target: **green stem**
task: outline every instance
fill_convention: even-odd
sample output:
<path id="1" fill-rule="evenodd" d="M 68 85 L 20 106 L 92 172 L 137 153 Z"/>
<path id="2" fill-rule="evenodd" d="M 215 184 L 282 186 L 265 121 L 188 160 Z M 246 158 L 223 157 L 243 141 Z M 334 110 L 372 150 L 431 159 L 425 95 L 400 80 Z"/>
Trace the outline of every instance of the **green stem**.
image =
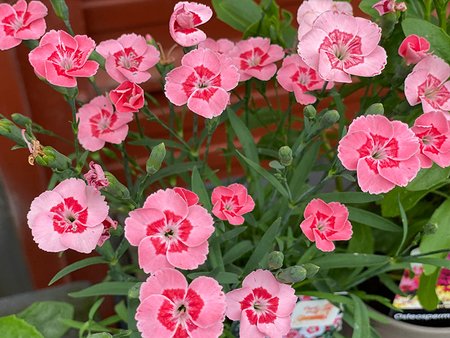
<path id="1" fill-rule="evenodd" d="M 250 113 L 249 103 L 251 95 L 252 85 L 251 79 L 245 82 L 245 94 L 244 98 L 245 108 L 245 121 L 247 126 L 249 126 L 249 111 Z"/>
<path id="2" fill-rule="evenodd" d="M 139 118 L 138 113 L 134 113 L 134 116 L 136 124 L 138 129 L 138 133 L 139 133 L 141 139 L 144 139 L 144 131 L 140 122 Z M 151 152 L 151 150 L 150 146 L 146 145 L 145 144 L 145 148 L 150 152 Z"/>
<path id="3" fill-rule="evenodd" d="M 72 129 L 74 136 L 74 146 L 77 162 L 80 157 L 80 152 L 78 138 L 78 123 L 76 115 L 76 111 L 77 113 L 75 98 L 67 98 L 67 100 L 71 108 L 72 116 L 72 124 L 71 122 Z"/>
<path id="4" fill-rule="evenodd" d="M 447 32 L 447 4 L 438 4 L 438 1 L 435 1 L 435 4 L 436 10 L 439 20 L 440 27 L 445 31 L 443 32 Z"/>
<path id="5" fill-rule="evenodd" d="M 428 21 L 430 21 L 431 16 L 432 4 L 433 0 L 424 0 L 425 11 L 424 12 L 424 19 Z"/>
<path id="6" fill-rule="evenodd" d="M 200 141 L 198 137 L 198 125 L 199 123 L 197 114 L 194 114 L 193 119 L 193 136 L 192 134 L 193 140 L 193 144 L 195 149 L 198 149 L 200 146 Z"/>
<path id="7" fill-rule="evenodd" d="M 125 147 L 125 143 L 123 143 L 119 145 L 119 149 L 120 149 L 123 160 L 124 171 L 128 189 L 131 189 L 133 184 L 131 174 L 129 162 L 129 158 Z"/>
<path id="8" fill-rule="evenodd" d="M 208 134 L 207 138 L 205 151 L 204 155 L 204 159 L 205 167 L 205 169 L 208 163 L 208 158 L 210 146 L 212 138 L 212 134 Z"/>

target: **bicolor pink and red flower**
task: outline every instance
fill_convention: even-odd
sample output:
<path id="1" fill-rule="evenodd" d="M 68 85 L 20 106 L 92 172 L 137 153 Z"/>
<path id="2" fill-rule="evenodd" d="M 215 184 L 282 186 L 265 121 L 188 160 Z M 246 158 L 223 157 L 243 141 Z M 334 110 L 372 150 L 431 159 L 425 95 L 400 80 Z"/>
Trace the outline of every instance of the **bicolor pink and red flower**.
<path id="1" fill-rule="evenodd" d="M 332 11 L 345 13 L 351 15 L 353 14 L 352 7 L 350 3 L 344 1 L 322 0 L 306 0 L 301 3 L 298 9 L 297 14 L 297 22 L 299 26 L 298 31 L 298 40 L 300 41 L 304 35 L 310 31 L 315 20 L 323 13 L 327 11 Z"/>
<path id="2" fill-rule="evenodd" d="M 60 30 L 58 31 L 52 30 L 43 36 L 39 43 L 39 46 L 32 50 L 29 54 L 29 60 L 34 69 L 35 73 L 40 77 L 44 78 L 50 83 L 57 86 L 66 87 L 77 87 L 76 77 L 89 77 L 95 75 L 99 66 L 97 62 L 88 59 L 95 48 L 95 41 L 85 35 L 76 35 L 73 37 L 64 31 Z"/>
<path id="3" fill-rule="evenodd" d="M 109 208 L 103 197 L 98 190 L 86 185 L 84 181 L 80 179 L 71 178 L 63 181 L 52 190 L 46 191 L 34 199 L 27 215 L 28 225 L 31 229 L 34 240 L 42 250 L 50 252 L 59 252 L 71 249 L 83 253 L 89 253 L 94 250 L 101 236 L 104 229 L 103 222 L 107 219 Z"/>
<path id="4" fill-rule="evenodd" d="M 117 229 L 118 223 L 118 222 L 114 220 L 110 217 L 108 216 L 103 222 L 103 231 L 101 235 L 97 244 L 100 248 L 110 237 L 110 231 L 113 230 Z"/>
<path id="5" fill-rule="evenodd" d="M 0 50 L 5 50 L 13 48 L 20 44 L 22 40 L 37 40 L 45 33 L 46 25 L 44 18 L 48 13 L 46 6 L 41 1 L 30 1 L 29 5 L 25 0 L 20 0 L 12 6 L 6 3 L 0 4 Z"/>
<path id="6" fill-rule="evenodd" d="M 199 26 L 209 21 L 213 13 L 210 7 L 203 4 L 192 2 L 186 2 L 178 2 L 175 6 L 169 22 L 169 31 L 173 40 L 183 47 L 190 47 L 198 44 L 206 39 L 206 34 L 201 30 L 197 28 Z"/>
<path id="7" fill-rule="evenodd" d="M 116 40 L 113 39 L 104 41 L 97 46 L 96 51 L 105 58 L 105 68 L 110 77 L 120 83 L 128 80 L 135 83 L 142 83 L 150 79 L 151 76 L 148 70 L 159 62 L 160 54 L 158 50 L 153 46 L 148 44 L 145 37 L 134 34 L 124 34 Z"/>
<path id="8" fill-rule="evenodd" d="M 376 194 L 388 192 L 396 186 L 406 186 L 417 174 L 420 169 L 420 162 L 417 155 L 420 147 L 419 140 L 404 122 L 396 121 L 391 121 L 382 115 L 369 115 L 359 117 L 352 122 L 346 135 L 340 140 L 338 148 L 338 156 L 345 168 L 349 170 L 356 170 L 358 183 L 362 191 Z"/>
<path id="9" fill-rule="evenodd" d="M 187 189 L 180 187 L 176 187 L 172 189 L 181 197 L 185 200 L 189 207 L 193 205 L 195 205 L 199 203 L 199 199 L 198 195 L 191 191 Z"/>
<path id="10" fill-rule="evenodd" d="M 444 168 L 450 166 L 450 121 L 447 120 L 443 112 L 436 111 L 434 112 L 427 112 L 418 117 L 414 123 L 414 126 L 411 128 L 418 138 L 420 142 L 420 154 L 418 155 L 422 168 L 429 168 L 432 166 L 433 162 Z"/>
<path id="11" fill-rule="evenodd" d="M 120 113 L 132 113 L 137 112 L 143 107 L 145 103 L 144 94 L 144 90 L 138 85 L 130 81 L 125 81 L 116 88 L 109 93 L 109 97 L 116 109 Z"/>
<path id="12" fill-rule="evenodd" d="M 315 70 L 306 65 L 298 55 L 290 55 L 283 60 L 282 66 L 278 71 L 277 76 L 277 80 L 283 88 L 289 92 L 293 92 L 298 103 L 305 105 L 312 104 L 316 101 L 316 97 L 308 92 L 321 89 L 325 83 Z M 332 87 L 332 82 L 327 87 L 328 89 Z"/>
<path id="13" fill-rule="evenodd" d="M 317 248 L 322 251 L 327 252 L 333 251 L 335 247 L 334 241 L 350 240 L 352 236 L 352 226 L 348 219 L 349 214 L 347 208 L 343 204 L 336 202 L 327 203 L 320 199 L 313 199 L 307 206 L 304 212 L 304 220 L 301 222 L 300 227 L 302 231 L 311 242 L 315 242 Z"/>
<path id="14" fill-rule="evenodd" d="M 229 91 L 235 88 L 239 81 L 239 74 L 237 68 L 229 62 L 229 61 L 210 49 L 200 48 L 187 53 L 181 60 L 181 66 L 174 69 L 167 74 L 165 88 L 165 95 L 174 105 L 179 106 L 183 105 L 187 103 L 188 108 L 195 113 L 206 118 L 212 118 L 220 115 L 226 108 L 230 100 L 230 95 Z"/>
<path id="15" fill-rule="evenodd" d="M 284 58 L 284 53 L 283 48 L 275 44 L 271 44 L 269 38 L 253 37 L 246 40 L 239 41 L 229 55 L 232 59 L 234 64 L 238 67 L 240 75 L 239 81 L 246 81 L 253 77 L 263 81 L 267 81 L 273 77 L 277 70 L 276 62 Z"/>
<path id="16" fill-rule="evenodd" d="M 399 55 L 403 57 L 407 65 L 414 64 L 418 63 L 420 61 L 428 55 L 429 55 L 430 44 L 426 38 L 411 34 L 404 39 L 399 47 L 398 51 Z"/>
<path id="17" fill-rule="evenodd" d="M 223 39 L 214 40 L 210 38 L 207 38 L 207 39 L 203 41 L 198 44 L 198 48 L 206 48 L 211 50 L 219 54 L 219 55 L 223 55 L 227 56 L 234 47 L 235 43 L 231 40 L 222 38 Z"/>
<path id="18" fill-rule="evenodd" d="M 291 327 L 291 316 L 298 298 L 295 295 L 295 290 L 290 286 L 277 281 L 270 271 L 260 269 L 253 272 L 246 276 L 242 284 L 242 288 L 236 289 L 227 293 L 226 298 L 227 305 L 226 316 L 233 321 L 240 321 L 240 338 L 262 338 L 269 337 L 274 338 L 278 337 L 280 338 L 288 333 Z"/>
<path id="19" fill-rule="evenodd" d="M 226 303 L 222 287 L 212 278 L 203 276 L 195 278 L 189 285 L 182 273 L 174 269 L 161 269 L 148 278 L 142 285 L 140 291 L 140 304 L 137 309 L 136 314 L 137 326 L 143 338 L 217 338 L 222 334 Z"/>
<path id="20" fill-rule="evenodd" d="M 109 184 L 108 180 L 105 176 L 104 172 L 101 166 L 94 162 L 92 160 L 89 164 L 89 171 L 85 174 L 84 175 L 85 180 L 86 180 L 88 185 L 93 187 L 98 190 L 100 190 L 103 188 L 108 186 Z"/>
<path id="21" fill-rule="evenodd" d="M 303 36 L 298 45 L 298 53 L 306 64 L 318 72 L 321 78 L 328 81 L 351 83 L 351 75 L 367 77 L 372 77 L 380 74 L 386 64 L 387 56 L 385 51 L 379 44 L 381 37 L 381 30 L 379 26 L 367 19 L 352 16 L 344 13 L 329 11 L 320 15 L 314 22 L 310 31 Z"/>
<path id="22" fill-rule="evenodd" d="M 221 186 L 214 188 L 211 199 L 213 206 L 212 213 L 221 220 L 226 220 L 233 225 L 239 225 L 243 224 L 245 220 L 242 215 L 250 212 L 255 208 L 255 204 L 252 198 L 248 193 L 247 188 L 241 184 L 235 183 L 225 187 L 226 186 Z"/>
<path id="23" fill-rule="evenodd" d="M 159 190 L 148 196 L 142 208 L 134 209 L 125 221 L 125 236 L 132 246 L 138 246 L 139 266 L 147 273 L 153 273 L 162 268 L 170 268 L 174 267 L 189 270 L 194 269 L 205 262 L 208 252 L 208 239 L 214 231 L 213 221 L 212 217 L 205 208 L 195 203 L 192 195 L 184 193 L 182 195 L 173 189 Z"/>
<path id="24" fill-rule="evenodd" d="M 450 76 L 450 66 L 445 61 L 438 57 L 433 55 L 430 55 L 423 59 L 414 67 L 412 72 L 406 77 L 404 89 L 406 98 L 409 104 L 413 106 L 421 102 L 423 111 L 427 112 L 439 110 L 446 112 L 450 111 L 450 81 L 448 80 Z"/>
<path id="25" fill-rule="evenodd" d="M 378 13 L 381 17 L 382 16 L 389 13 L 394 13 L 397 11 L 406 11 L 407 9 L 405 2 L 403 2 L 397 3 L 396 0 L 380 0 L 372 6 Z"/>
<path id="26" fill-rule="evenodd" d="M 77 119 L 79 119 L 78 132 L 78 139 L 83 148 L 90 151 L 96 151 L 104 147 L 106 142 L 116 144 L 120 144 L 126 137 L 128 133 L 128 124 L 133 118 L 132 114 L 116 112 L 110 100 L 104 96 L 98 96 L 80 108 L 77 114 Z"/>

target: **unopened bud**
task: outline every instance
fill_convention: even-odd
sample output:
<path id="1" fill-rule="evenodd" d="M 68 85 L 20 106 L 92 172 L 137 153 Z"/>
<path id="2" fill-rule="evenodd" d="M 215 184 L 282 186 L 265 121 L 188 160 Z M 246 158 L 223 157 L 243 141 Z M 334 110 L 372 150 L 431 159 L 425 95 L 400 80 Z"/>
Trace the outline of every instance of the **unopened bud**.
<path id="1" fill-rule="evenodd" d="M 309 119 L 314 119 L 316 116 L 317 112 L 313 105 L 307 105 L 306 107 L 305 105 L 303 112 L 305 117 Z"/>
<path id="2" fill-rule="evenodd" d="M 118 198 L 126 199 L 130 199 L 130 195 L 129 191 L 126 186 L 119 182 L 116 177 L 109 172 L 105 172 L 105 176 L 107 179 L 109 183 L 109 185 L 102 190 Z"/>
<path id="3" fill-rule="evenodd" d="M 156 173 L 160 168 L 165 157 L 166 153 L 166 151 L 164 143 L 160 143 L 160 144 L 154 147 L 153 148 L 150 155 L 149 159 L 147 161 L 146 166 L 146 170 L 149 175 L 152 175 Z"/>
<path id="4" fill-rule="evenodd" d="M 22 137 L 21 130 L 13 123 L 10 120 L 6 119 L 0 119 L 0 135 L 5 137 L 15 142 L 19 145 L 23 147 L 24 146 L 26 146 L 26 144 Z"/>
<path id="5" fill-rule="evenodd" d="M 270 270 L 276 270 L 282 267 L 283 265 L 284 258 L 284 254 L 282 252 L 278 251 L 272 251 L 268 256 L 267 265 Z"/>
<path id="6" fill-rule="evenodd" d="M 277 274 L 277 278 L 280 282 L 287 283 L 294 283 L 302 281 L 306 278 L 307 272 L 305 268 L 301 266 L 293 266 L 282 270 Z"/>
<path id="7" fill-rule="evenodd" d="M 140 288 L 141 287 L 141 283 L 137 283 L 130 288 L 128 292 L 128 298 L 132 298 L 137 299 L 139 298 Z"/>
<path id="8" fill-rule="evenodd" d="M 438 224 L 434 223 L 428 223 L 424 226 L 423 230 L 423 234 L 426 235 L 431 235 L 437 232 L 438 228 L 439 228 Z"/>
<path id="9" fill-rule="evenodd" d="M 395 6 L 395 10 L 398 11 L 405 12 L 407 9 L 406 3 L 404 2 L 399 2 L 401 3 L 396 3 Z"/>
<path id="10" fill-rule="evenodd" d="M 15 113 L 11 115 L 12 120 L 18 125 L 24 127 L 27 125 L 31 125 L 32 124 L 32 120 L 28 117 L 18 113 Z"/>
<path id="11" fill-rule="evenodd" d="M 365 115 L 384 115 L 384 107 L 382 103 L 375 103 L 368 107 L 365 113 Z"/>
<path id="12" fill-rule="evenodd" d="M 282 146 L 279 150 L 278 155 L 279 153 L 279 159 L 281 164 L 285 166 L 289 166 L 292 164 L 293 156 L 292 149 L 288 146 Z"/>
<path id="13" fill-rule="evenodd" d="M 145 41 L 146 39 L 147 44 L 152 45 L 153 45 L 155 40 L 153 38 L 150 34 L 146 34 L 145 37 Z"/>
<path id="14" fill-rule="evenodd" d="M 69 168 L 71 164 L 71 160 L 67 157 L 56 150 L 50 146 L 44 146 L 41 150 L 37 152 L 35 159 L 36 163 L 42 166 L 46 166 L 55 169 L 60 170 L 64 170 Z"/>
<path id="15" fill-rule="evenodd" d="M 334 110 L 329 110 L 323 115 L 320 121 L 320 128 L 323 129 L 330 127 L 340 119 L 340 115 L 339 115 L 338 111 Z"/>
<path id="16" fill-rule="evenodd" d="M 306 269 L 306 278 L 310 278 L 314 277 L 317 273 L 319 271 L 320 267 L 314 264 L 310 263 L 306 263 L 301 265 Z"/>

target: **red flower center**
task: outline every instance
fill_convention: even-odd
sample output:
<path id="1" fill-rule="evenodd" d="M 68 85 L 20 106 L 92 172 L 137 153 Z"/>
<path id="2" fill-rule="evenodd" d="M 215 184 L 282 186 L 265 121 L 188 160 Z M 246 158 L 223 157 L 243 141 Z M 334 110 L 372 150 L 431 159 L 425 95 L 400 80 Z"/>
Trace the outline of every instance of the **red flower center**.
<path id="1" fill-rule="evenodd" d="M 265 61 L 269 58 L 269 55 L 261 50 L 259 47 L 255 47 L 255 48 L 249 51 L 240 54 L 240 67 L 243 71 L 250 68 L 258 70 L 261 70 Z"/>
<path id="2" fill-rule="evenodd" d="M 319 47 L 319 51 L 323 50 L 328 58 L 332 68 L 339 69 L 340 70 L 354 66 L 364 62 L 364 57 L 360 55 L 362 52 L 361 47 L 362 45 L 360 36 L 354 36 L 351 34 L 340 31 L 336 29 L 327 36 Z"/>
<path id="3" fill-rule="evenodd" d="M 134 49 L 130 47 L 126 48 L 123 49 L 125 50 L 116 52 L 113 56 L 114 56 L 117 68 L 118 67 L 122 67 L 132 72 L 136 72 L 143 59 L 143 57 L 142 56 L 138 56 Z"/>
<path id="4" fill-rule="evenodd" d="M 101 109 L 99 113 L 91 117 L 89 120 L 92 135 L 97 138 L 104 134 L 112 133 L 115 124 L 117 120 L 117 115 L 105 109 Z"/>
<path id="5" fill-rule="evenodd" d="M 266 324 L 264 323 L 272 323 L 275 321 L 279 303 L 279 297 L 273 297 L 264 287 L 259 287 L 252 290 L 240 303 L 242 312 L 244 311 L 251 325 L 255 325 L 258 323 Z"/>
<path id="6" fill-rule="evenodd" d="M 433 108 L 438 109 L 446 102 L 450 99 L 450 93 L 447 89 L 442 83 L 439 79 L 428 73 L 426 80 L 418 87 L 418 96 L 425 101 L 430 104 Z"/>
<path id="7" fill-rule="evenodd" d="M 76 233 L 80 233 L 85 232 L 86 228 L 85 224 L 87 220 L 88 214 L 87 208 L 83 209 L 81 205 L 72 197 L 68 197 L 70 198 L 65 198 L 63 203 L 60 203 L 50 209 L 50 212 L 53 213 L 53 227 L 55 231 L 61 234 L 67 232 Z"/>

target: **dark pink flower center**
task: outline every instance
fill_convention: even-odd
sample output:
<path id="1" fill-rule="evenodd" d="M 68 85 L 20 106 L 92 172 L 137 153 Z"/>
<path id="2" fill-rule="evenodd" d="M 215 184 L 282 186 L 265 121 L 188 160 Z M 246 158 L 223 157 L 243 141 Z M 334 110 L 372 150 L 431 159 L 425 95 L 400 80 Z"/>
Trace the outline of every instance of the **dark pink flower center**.
<path id="1" fill-rule="evenodd" d="M 364 57 L 361 55 L 362 51 L 361 47 L 362 45 L 360 37 L 347 33 L 335 29 L 325 38 L 319 48 L 319 51 L 324 51 L 330 62 L 332 68 L 338 69 L 342 70 L 359 64 L 364 62 Z"/>
<path id="2" fill-rule="evenodd" d="M 221 209 L 230 213 L 234 215 L 239 212 L 242 208 L 240 204 L 236 195 L 232 196 L 222 196 L 220 202 L 220 209 Z"/>
<path id="3" fill-rule="evenodd" d="M 440 80 L 432 75 L 428 74 L 426 79 L 418 88 L 418 96 L 425 101 L 430 104 L 433 108 L 438 109 L 450 99 L 450 93 Z"/>
<path id="4" fill-rule="evenodd" d="M 182 86 L 183 86 L 183 90 L 188 97 L 192 95 L 192 97 L 204 100 L 208 102 L 211 98 L 217 91 L 221 84 L 221 79 L 220 74 L 216 74 L 208 68 L 202 65 L 193 68 L 194 70 L 186 79 Z"/>
<path id="5" fill-rule="evenodd" d="M 51 62 L 57 74 L 61 76 L 65 76 L 71 78 L 71 76 L 67 75 L 67 71 L 73 70 L 77 70 L 83 67 L 85 63 L 84 53 L 82 51 L 73 49 L 62 44 L 58 44 L 60 45 L 55 46 L 55 50 L 48 59 L 49 62 Z"/>
<path id="6" fill-rule="evenodd" d="M 176 32 L 180 32 L 186 34 L 190 34 L 196 31 L 196 26 L 202 23 L 201 18 L 195 13 L 188 11 L 186 11 L 183 7 L 183 10 L 176 16 L 176 20 L 174 24 L 175 33 Z"/>
<path id="7" fill-rule="evenodd" d="M 99 113 L 91 117 L 89 120 L 92 135 L 97 138 L 104 134 L 110 133 L 114 131 L 114 126 L 118 119 L 117 114 L 107 110 L 101 109 Z"/>
<path id="8" fill-rule="evenodd" d="M 121 51 L 116 52 L 113 56 L 114 56 L 116 65 L 118 67 L 122 67 L 132 72 L 134 72 L 138 71 L 138 67 L 139 67 L 143 59 L 143 56 L 138 56 L 134 49 L 130 47 L 126 48 L 125 48 Z"/>
<path id="9" fill-rule="evenodd" d="M 336 233 L 335 226 L 336 219 L 335 216 L 331 215 L 327 215 L 318 211 L 317 210 L 314 220 L 311 225 L 311 229 L 312 229 L 316 236 L 318 236 L 324 240 L 328 238 L 328 236 L 330 236 Z"/>
<path id="10" fill-rule="evenodd" d="M 2 23 L 5 34 L 9 36 L 14 36 L 14 34 L 20 30 L 27 29 L 29 25 L 25 25 L 25 24 L 28 20 L 30 16 L 30 12 L 23 12 L 19 11 L 14 14 L 16 15 L 12 14 L 4 18 L 1 22 Z"/>
<path id="11" fill-rule="evenodd" d="M 372 171 L 378 174 L 378 168 L 393 167 L 398 167 L 398 161 L 391 159 L 397 157 L 398 153 L 398 142 L 395 138 L 389 139 L 385 137 L 379 135 L 373 134 L 368 134 L 371 136 L 367 138 L 367 142 L 357 150 L 360 155 L 360 157 L 364 159 Z"/>
<path id="12" fill-rule="evenodd" d="M 86 229 L 85 225 L 88 217 L 88 212 L 87 207 L 83 209 L 81 205 L 72 197 L 64 198 L 64 202 L 58 204 L 50 209 L 50 212 L 53 213 L 53 227 L 55 231 L 61 234 L 69 232 L 72 233 L 83 233 Z"/>
<path id="13" fill-rule="evenodd" d="M 256 47 L 251 50 L 240 54 L 240 68 L 243 70 L 250 69 L 261 70 L 263 67 L 265 62 L 269 57 L 269 55 L 261 50 L 259 47 Z"/>
<path id="14" fill-rule="evenodd" d="M 271 295 L 266 289 L 262 287 L 258 287 L 253 289 L 240 303 L 241 309 L 245 314 L 251 325 L 255 325 L 258 323 L 266 324 L 269 323 L 274 323 L 277 317 L 276 313 L 278 309 L 279 302 L 279 298 Z"/>
<path id="15" fill-rule="evenodd" d="M 298 70 L 291 76 L 291 80 L 300 87 L 301 90 L 305 92 L 309 90 L 320 82 L 322 80 L 318 78 L 317 74 L 313 69 L 304 67 L 298 67 Z"/>
<path id="16" fill-rule="evenodd" d="M 430 152 L 434 154 L 438 154 L 443 144 L 447 139 L 447 136 L 442 134 L 432 125 L 425 130 L 421 133 L 417 133 L 416 135 L 421 141 L 421 152 L 425 151 Z"/>

